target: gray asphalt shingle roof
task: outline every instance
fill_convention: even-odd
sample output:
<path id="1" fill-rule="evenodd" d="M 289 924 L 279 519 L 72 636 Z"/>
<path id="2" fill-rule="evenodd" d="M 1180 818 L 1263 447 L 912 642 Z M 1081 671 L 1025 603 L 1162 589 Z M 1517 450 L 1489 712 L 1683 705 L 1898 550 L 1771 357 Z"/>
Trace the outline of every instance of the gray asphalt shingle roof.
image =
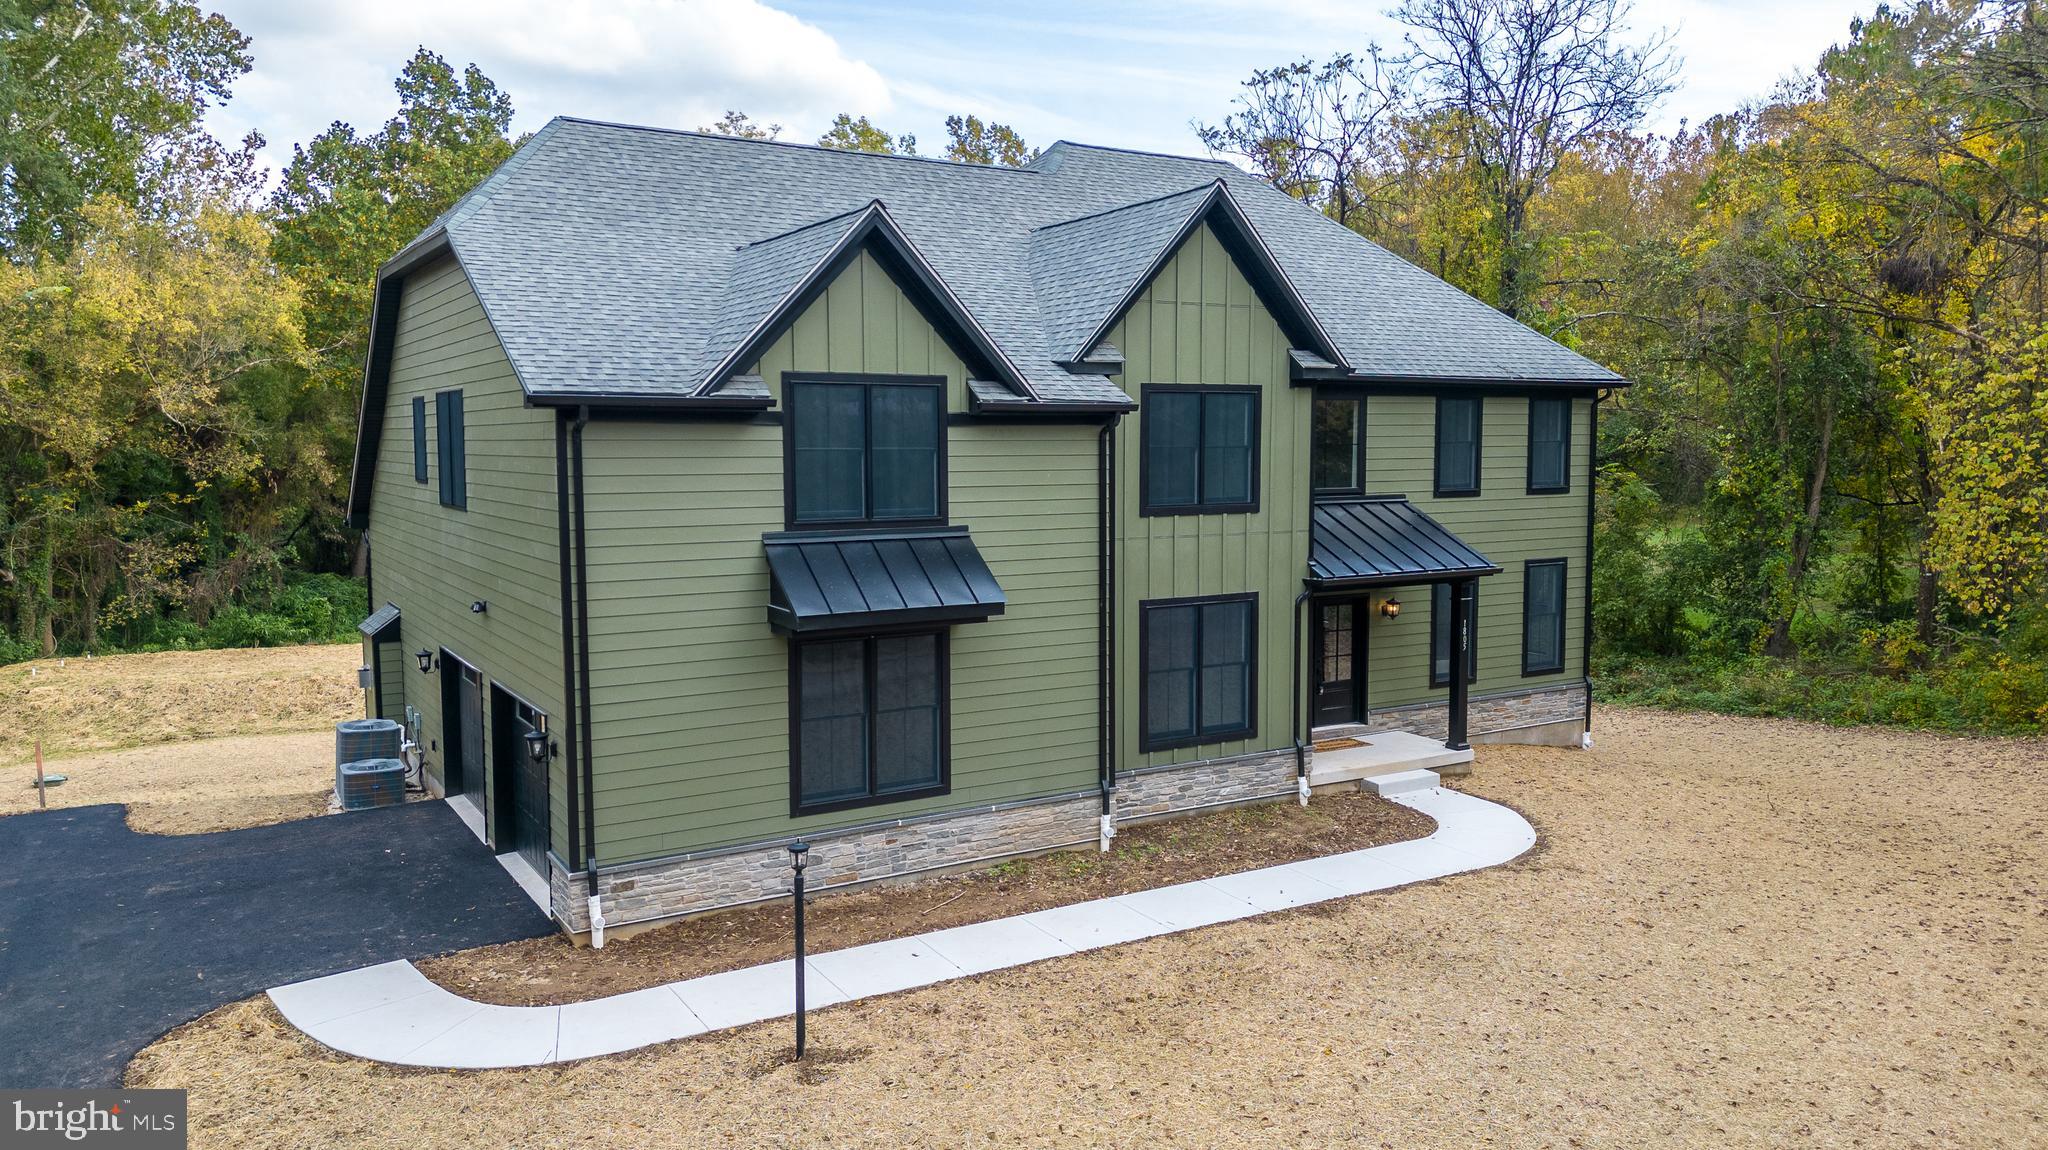
<path id="1" fill-rule="evenodd" d="M 436 223 L 461 261 L 525 389 L 534 397 L 684 397 L 795 288 L 875 200 L 1041 402 L 1125 403 L 1123 392 L 1105 376 L 1073 373 L 1062 366 L 1117 305 L 1219 179 L 1353 374 L 1369 378 L 1618 385 L 1620 378 L 1226 163 L 1057 143 L 1027 169 L 1009 169 L 855 153 L 559 118 Z"/>

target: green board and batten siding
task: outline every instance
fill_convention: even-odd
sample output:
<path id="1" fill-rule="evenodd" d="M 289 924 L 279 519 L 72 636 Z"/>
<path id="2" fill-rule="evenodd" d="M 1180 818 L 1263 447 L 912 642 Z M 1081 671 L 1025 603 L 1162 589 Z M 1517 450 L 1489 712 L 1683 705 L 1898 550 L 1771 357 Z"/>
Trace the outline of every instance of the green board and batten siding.
<path id="1" fill-rule="evenodd" d="M 1435 399 L 1429 395 L 1370 395 L 1366 421 L 1366 491 L 1401 494 L 1504 569 L 1501 574 L 1482 578 L 1478 585 L 1477 678 L 1471 689 L 1476 696 L 1578 682 L 1584 676 L 1582 652 L 1587 506 L 1591 441 L 1591 400 L 1574 399 L 1571 432 L 1571 490 L 1556 494 L 1527 494 L 1527 442 L 1529 399 L 1517 396 L 1487 396 L 1482 417 L 1481 492 L 1476 497 L 1434 497 Z M 1371 603 L 1399 597 L 1404 609 L 1396 620 L 1370 613 L 1367 696 L 1369 709 L 1444 699 L 1446 688 L 1428 686 L 1432 592 L 1420 585 L 1374 592 Z M 1566 558 L 1565 668 L 1556 674 L 1522 676 L 1523 574 L 1527 560 Z"/>
<path id="2" fill-rule="evenodd" d="M 410 651 L 447 649 L 480 669 L 485 677 L 558 719 L 567 713 L 563 705 L 553 414 L 524 406 L 522 390 L 479 302 L 458 264 L 449 257 L 410 274 L 401 294 L 370 514 L 373 606 L 392 601 L 401 608 L 403 698 L 420 712 L 429 773 L 442 779 L 445 733 L 439 673 L 421 673 Z M 440 506 L 435 393 L 461 390 L 467 462 L 467 509 Z M 556 757 L 550 777 L 551 834 L 558 849 L 566 840 L 564 759 Z M 427 483 L 414 479 L 412 400 L 424 395 L 429 463 Z M 491 715 L 486 714 L 486 779 L 492 774 L 488 745 Z M 489 604 L 483 615 L 469 610 L 477 599 Z"/>
<path id="3" fill-rule="evenodd" d="M 888 819 L 1092 789 L 1096 783 L 1097 428 L 1083 424 L 967 423 L 948 427 L 949 518 L 966 526 L 1009 598 L 1006 614 L 951 630 L 951 794 L 796 819 L 789 816 L 789 646 L 766 622 L 769 582 L 761 535 L 784 529 L 782 428 L 752 421 L 605 421 L 590 423 L 585 435 L 598 858 L 605 863 L 651 858 Z M 849 266 L 764 354 L 755 370 L 779 396 L 785 370 L 946 376 L 949 412 L 964 411 L 965 367 L 884 270 L 864 255 Z"/>
<path id="4" fill-rule="evenodd" d="M 1118 435 L 1118 669 L 1120 769 L 1187 762 L 1289 746 L 1293 601 L 1306 570 L 1309 528 L 1309 433 L 1312 393 L 1290 385 L 1287 338 L 1211 229 L 1204 225 L 1183 244 L 1107 338 L 1127 357 L 1121 382 L 1135 400 L 1148 383 L 1255 385 L 1261 389 L 1257 512 L 1146 517 L 1140 516 L 1141 412 L 1124 417 Z M 1258 592 L 1255 738 L 1148 753 L 1141 752 L 1138 603 L 1152 599 L 1231 594 Z"/>

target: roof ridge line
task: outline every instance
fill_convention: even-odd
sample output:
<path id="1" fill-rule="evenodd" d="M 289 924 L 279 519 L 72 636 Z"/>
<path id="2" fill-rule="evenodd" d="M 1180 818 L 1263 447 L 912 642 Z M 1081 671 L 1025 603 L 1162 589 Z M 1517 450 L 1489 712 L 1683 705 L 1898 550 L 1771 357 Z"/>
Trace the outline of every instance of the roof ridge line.
<path id="1" fill-rule="evenodd" d="M 859 215 L 872 209 L 883 202 L 876 196 L 861 205 L 763 238 L 738 245 L 734 250 L 743 251 L 793 237 L 802 233 Z"/>
<path id="2" fill-rule="evenodd" d="M 1030 234 L 1034 235 L 1070 225 L 1090 221 L 1121 212 L 1160 203 L 1196 192 L 1214 188 L 1224 182 L 1219 178 L 1173 192 L 1129 203 L 1033 228 Z"/>
<path id="3" fill-rule="evenodd" d="M 1025 166 L 973 163 L 936 156 L 910 155 L 835 148 L 789 140 L 742 137 L 703 131 L 632 123 L 569 115 L 556 115 L 550 122 L 563 121 L 603 128 L 775 147 L 858 158 L 908 162 L 963 170 L 1025 173 L 1042 177 L 1044 172 Z"/>
<path id="4" fill-rule="evenodd" d="M 1150 150 L 1088 143 L 1062 138 L 1049 145 L 1046 150 L 1062 145 L 1072 148 L 1116 153 L 1215 165 L 1236 169 L 1236 165 L 1226 160 L 1215 157 L 1202 157 Z"/>

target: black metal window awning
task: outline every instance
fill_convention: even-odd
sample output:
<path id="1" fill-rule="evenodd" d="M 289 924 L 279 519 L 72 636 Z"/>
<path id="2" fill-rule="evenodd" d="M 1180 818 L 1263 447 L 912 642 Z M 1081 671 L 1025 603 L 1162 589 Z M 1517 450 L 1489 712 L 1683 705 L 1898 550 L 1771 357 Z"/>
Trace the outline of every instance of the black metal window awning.
<path id="1" fill-rule="evenodd" d="M 794 634 L 847 631 L 921 624 L 943 625 L 984 620 L 1004 612 L 1006 597 L 963 525 L 894 531 L 773 533 L 762 536 L 771 573 L 770 624 L 780 632 Z"/>
<path id="2" fill-rule="evenodd" d="M 1313 507 L 1308 585 L 1318 589 L 1439 582 L 1499 573 L 1501 568 L 1402 497 L 1366 497 L 1319 501 Z"/>
<path id="3" fill-rule="evenodd" d="M 395 641 L 398 637 L 398 626 L 400 619 L 400 610 L 396 605 L 389 602 L 365 618 L 359 625 L 359 631 L 372 642 Z"/>

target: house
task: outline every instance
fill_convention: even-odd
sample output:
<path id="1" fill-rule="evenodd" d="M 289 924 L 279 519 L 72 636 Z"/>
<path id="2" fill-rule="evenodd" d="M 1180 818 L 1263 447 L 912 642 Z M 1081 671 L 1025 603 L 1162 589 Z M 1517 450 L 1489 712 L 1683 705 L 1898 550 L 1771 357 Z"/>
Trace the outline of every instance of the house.
<path id="1" fill-rule="evenodd" d="M 1476 739 L 1577 742 L 1590 718 L 1585 674 L 1595 405 L 1624 381 L 1224 163 L 1061 143 L 1018 170 L 558 119 L 380 271 L 349 514 L 370 539 L 372 617 L 363 625 L 373 712 L 409 723 L 430 778 L 545 895 L 566 930 L 641 922 L 776 896 L 787 888 L 786 843 L 809 839 L 820 886 L 1105 842 L 1118 822 L 1307 793 L 1399 761 L 1460 764 Z"/>

